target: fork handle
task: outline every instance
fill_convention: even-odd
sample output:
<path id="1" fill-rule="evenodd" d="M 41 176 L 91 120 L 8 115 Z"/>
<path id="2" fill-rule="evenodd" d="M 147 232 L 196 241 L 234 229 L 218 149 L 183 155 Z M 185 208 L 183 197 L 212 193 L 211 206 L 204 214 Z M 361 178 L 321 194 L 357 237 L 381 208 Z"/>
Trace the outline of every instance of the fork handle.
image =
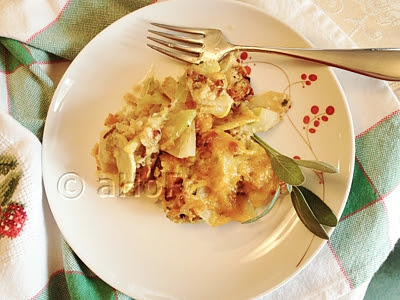
<path id="1" fill-rule="evenodd" d="M 400 48 L 376 48 L 354 49 L 339 49 L 297 48 L 273 48 L 244 46 L 235 46 L 236 50 L 251 52 L 273 53 L 303 59 L 309 61 L 316 62 L 325 65 L 343 69 L 375 78 L 391 81 L 400 81 Z"/>

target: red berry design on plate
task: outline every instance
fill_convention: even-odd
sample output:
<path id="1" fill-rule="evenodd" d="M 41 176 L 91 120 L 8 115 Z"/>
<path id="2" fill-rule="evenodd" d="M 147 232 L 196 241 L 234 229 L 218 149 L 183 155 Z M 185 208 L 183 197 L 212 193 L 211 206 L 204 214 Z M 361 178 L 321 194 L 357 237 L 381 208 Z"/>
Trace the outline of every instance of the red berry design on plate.
<path id="1" fill-rule="evenodd" d="M 302 74 L 300 75 L 302 76 L 300 76 L 303 83 L 303 87 L 304 89 L 305 85 L 309 86 L 313 83 L 311 82 L 315 82 L 318 78 L 316 74 L 310 74 L 308 75 L 304 73 Z"/>
<path id="2" fill-rule="evenodd" d="M 247 75 L 250 75 L 252 70 L 251 71 L 251 67 L 247 65 L 245 66 L 244 67 L 245 71 L 246 70 Z"/>
<path id="3" fill-rule="evenodd" d="M 335 110 L 333 106 L 327 106 L 323 112 L 321 112 L 321 110 L 319 106 L 318 105 L 315 105 L 311 106 L 310 111 L 311 115 L 305 115 L 303 118 L 303 122 L 304 124 L 303 129 L 306 130 L 311 134 L 316 133 L 317 129 L 322 123 L 323 122 L 328 122 L 330 116 L 334 114 Z"/>
<path id="4" fill-rule="evenodd" d="M 245 60 L 251 59 L 251 58 L 248 53 L 249 52 L 244 51 L 243 53 L 242 51 L 237 59 L 237 62 L 240 63 L 249 63 L 244 61 L 247 61 Z M 250 66 L 249 65 L 245 65 L 244 68 L 246 72 L 247 75 L 251 75 L 250 74 L 252 70 Z M 255 67 L 255 64 L 254 65 Z"/>
<path id="5" fill-rule="evenodd" d="M 11 203 L 0 213 L 0 236 L 5 236 L 11 238 L 15 238 L 22 230 L 26 220 L 27 219 L 27 215 L 24 208 L 22 204 L 15 203 Z"/>
<path id="6" fill-rule="evenodd" d="M 335 111 L 334 107 L 332 106 L 328 106 L 326 109 L 326 114 L 328 115 L 332 115 Z"/>
<path id="7" fill-rule="evenodd" d="M 312 114 L 316 115 L 319 111 L 319 107 L 315 105 L 310 108 L 312 109 L 310 109 Z"/>
<path id="8" fill-rule="evenodd" d="M 242 52 L 240 55 L 240 59 L 243 61 L 247 59 L 248 57 L 248 53 L 246 52 Z"/>

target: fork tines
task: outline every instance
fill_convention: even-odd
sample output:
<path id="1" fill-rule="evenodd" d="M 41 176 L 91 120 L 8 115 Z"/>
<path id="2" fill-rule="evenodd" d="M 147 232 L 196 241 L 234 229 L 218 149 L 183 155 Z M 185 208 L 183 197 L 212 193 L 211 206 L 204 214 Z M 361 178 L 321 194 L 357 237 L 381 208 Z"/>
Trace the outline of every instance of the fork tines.
<path id="1" fill-rule="evenodd" d="M 176 26 L 152 22 L 151 25 L 162 28 L 167 29 L 172 31 L 176 31 L 184 33 L 196 34 L 200 34 L 204 36 L 205 34 L 204 30 L 203 30 L 199 28 L 190 27 Z"/>
<path id="2" fill-rule="evenodd" d="M 174 26 L 157 23 L 151 23 L 151 25 L 168 30 L 169 32 L 156 31 L 149 29 L 148 31 L 153 34 L 161 37 L 165 39 L 162 39 L 151 36 L 146 37 L 159 45 L 165 46 L 161 47 L 151 44 L 146 44 L 151 48 L 164 54 L 182 61 L 192 63 L 198 63 L 202 51 L 203 41 L 205 34 L 201 29 L 194 28 Z M 175 33 L 177 32 L 184 33 L 184 35 Z"/>

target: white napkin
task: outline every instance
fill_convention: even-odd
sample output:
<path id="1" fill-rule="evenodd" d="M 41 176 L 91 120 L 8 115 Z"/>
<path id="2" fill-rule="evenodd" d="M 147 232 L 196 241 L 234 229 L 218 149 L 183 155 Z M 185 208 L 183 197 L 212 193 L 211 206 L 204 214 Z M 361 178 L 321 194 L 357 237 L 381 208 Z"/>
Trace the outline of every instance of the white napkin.
<path id="1" fill-rule="evenodd" d="M 35 136 L 6 113 L 0 110 L 0 160 L 1 170 L 5 170 L 0 176 L 0 187 L 5 188 L 0 191 L 2 205 L 0 217 L 1 234 L 0 239 L 0 299 L 28 299 L 38 292 L 38 287 L 43 287 L 54 269 L 54 265 L 61 266 L 59 243 L 60 235 L 47 208 L 47 200 L 42 198 L 41 159 L 41 144 Z"/>
<path id="2" fill-rule="evenodd" d="M 2 0 L 0 3 L 0 30 L 1 36 L 6 37 L 14 38 L 21 41 L 27 42 L 34 37 L 34 34 L 50 26 L 59 16 L 71 0 L 22 0 L 24 1 L 16 0 Z"/>

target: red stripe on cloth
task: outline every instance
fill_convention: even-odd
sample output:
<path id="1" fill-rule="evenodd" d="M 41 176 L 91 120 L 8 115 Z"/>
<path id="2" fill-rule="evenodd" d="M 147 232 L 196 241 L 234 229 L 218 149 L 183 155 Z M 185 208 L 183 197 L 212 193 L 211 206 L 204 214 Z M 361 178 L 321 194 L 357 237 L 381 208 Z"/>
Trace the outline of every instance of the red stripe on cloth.
<path id="1" fill-rule="evenodd" d="M 361 137 L 372 130 L 373 129 L 385 121 L 396 115 L 400 113 L 400 109 L 398 109 L 385 117 L 373 125 L 363 132 L 357 135 L 356 138 L 357 139 Z"/>
<path id="2" fill-rule="evenodd" d="M 55 64 L 59 63 L 70 62 L 70 60 L 64 59 L 61 60 L 57 61 L 56 61 L 37 62 L 33 62 L 25 67 L 29 67 L 28 68 L 35 64 L 42 65 L 48 65 Z M 15 72 L 20 68 L 26 66 L 23 64 L 19 64 L 14 70 L 10 72 L 6 71 L 1 71 L 0 69 L 0 73 L 2 73 L 8 75 L 9 75 Z"/>
<path id="3" fill-rule="evenodd" d="M 118 300 L 119 299 L 117 290 L 113 288 L 113 293 L 115 297 L 116 300 Z"/>
<path id="4" fill-rule="evenodd" d="M 353 212 L 345 216 L 339 220 L 340 222 L 360 212 L 373 205 L 377 203 L 382 202 L 383 205 L 387 215 L 388 213 L 388 211 L 385 203 L 383 200 L 389 195 L 396 189 L 400 187 L 400 184 L 399 184 L 386 194 L 382 196 L 380 196 L 377 200 L 373 201 Z"/>
<path id="5" fill-rule="evenodd" d="M 33 56 L 30 50 L 26 45 L 25 43 L 19 42 L 22 47 L 27 51 L 32 58 L 33 58 Z"/>
<path id="6" fill-rule="evenodd" d="M 339 220 L 339 222 L 343 221 L 356 214 L 377 203 L 382 201 L 382 199 L 380 198 L 376 199 L 378 200 L 373 201 L 362 207 L 343 217 Z"/>
<path id="7" fill-rule="evenodd" d="M 378 196 L 378 199 L 369 203 L 355 211 L 341 218 L 339 221 L 342 221 L 352 216 L 369 207 L 377 203 L 382 201 L 382 202 L 387 215 L 388 213 L 386 205 L 383 200 L 395 190 L 400 187 L 400 183 L 399 183 L 384 195 L 380 195 L 379 191 L 378 190 L 364 169 L 357 157 L 355 159 L 356 162 L 359 166 L 361 170 L 371 185 Z"/>
<path id="8" fill-rule="evenodd" d="M 71 2 L 71 0 L 68 0 L 55 19 L 50 23 L 41 29 L 26 40 L 26 43 L 30 43 L 34 38 L 45 31 L 57 22 L 65 11 L 67 7 L 68 7 Z"/>
<path id="9" fill-rule="evenodd" d="M 395 187 L 384 195 L 380 196 L 379 197 L 378 199 L 372 202 L 371 202 L 357 210 L 345 216 L 338 221 L 340 222 L 366 209 L 371 206 L 376 204 L 379 203 L 383 206 L 385 213 L 388 219 L 389 214 L 388 209 L 386 205 L 385 198 L 392 193 L 392 192 L 400 187 L 400 182 L 399 184 L 395 186 Z M 394 243 L 393 242 L 390 238 L 390 235 L 388 234 L 388 238 L 389 244 L 393 247 L 394 247 Z M 388 231 L 389 233 L 389 226 L 390 224 L 388 222 Z"/>
<path id="10" fill-rule="evenodd" d="M 33 300 L 37 298 L 39 295 L 43 293 L 45 289 L 47 289 L 50 283 L 51 279 L 57 275 L 62 274 L 60 273 L 64 273 L 64 269 L 61 269 L 57 271 L 52 274 L 51 275 L 48 282 L 47 283 L 36 295 L 29 299 L 29 300 Z"/>
<path id="11" fill-rule="evenodd" d="M 65 269 L 60 269 L 51 274 L 47 283 L 36 295 L 29 299 L 30 300 L 34 300 L 38 297 L 49 287 L 51 279 L 60 274 L 75 274 L 84 275 L 85 277 L 92 278 L 98 278 L 98 276 L 97 275 L 93 275 L 89 276 L 79 271 L 65 271 Z"/>
<path id="12" fill-rule="evenodd" d="M 34 62 L 38 62 L 37 61 L 33 56 L 31 51 L 27 46 L 25 43 L 20 42 L 20 44 L 25 50 L 34 61 Z M 28 67 L 29 67 L 35 63 L 30 63 Z"/>
<path id="13" fill-rule="evenodd" d="M 365 176 L 379 198 L 381 198 L 381 195 L 377 188 L 368 174 L 365 170 L 363 166 L 359 160 L 357 156 L 355 158 L 355 162 L 359 165 L 360 169 L 364 175 Z"/>
<path id="14" fill-rule="evenodd" d="M 340 269 L 345 277 L 348 284 L 351 290 L 355 289 L 354 288 L 354 287 L 349 276 L 343 266 L 341 262 L 330 241 L 327 242 L 327 243 Z"/>

